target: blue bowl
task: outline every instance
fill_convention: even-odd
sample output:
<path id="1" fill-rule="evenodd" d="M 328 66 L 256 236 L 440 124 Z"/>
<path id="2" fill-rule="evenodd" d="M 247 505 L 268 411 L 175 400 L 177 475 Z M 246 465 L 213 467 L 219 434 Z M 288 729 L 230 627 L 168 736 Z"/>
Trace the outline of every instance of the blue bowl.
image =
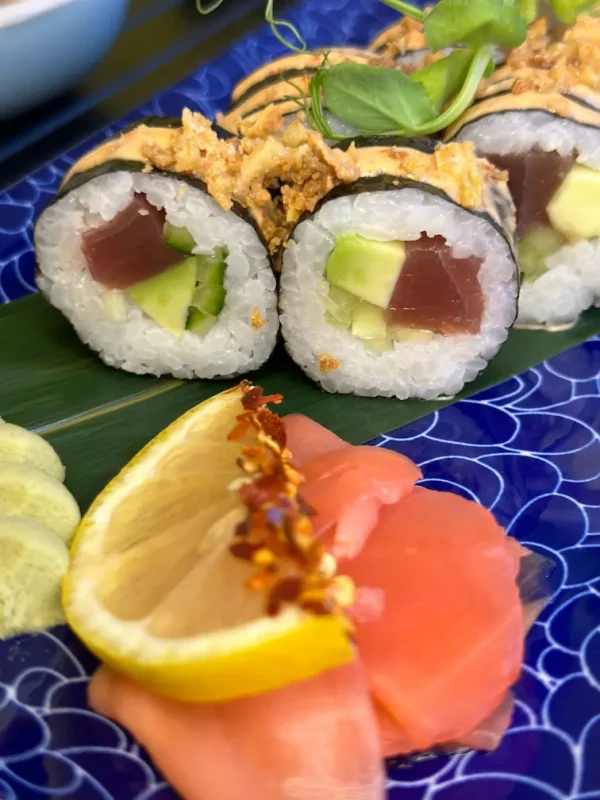
<path id="1" fill-rule="evenodd" d="M 103 58 L 119 32 L 127 9 L 128 0 L 16 0 L 0 7 L 0 120 L 29 109 L 71 88 Z"/>

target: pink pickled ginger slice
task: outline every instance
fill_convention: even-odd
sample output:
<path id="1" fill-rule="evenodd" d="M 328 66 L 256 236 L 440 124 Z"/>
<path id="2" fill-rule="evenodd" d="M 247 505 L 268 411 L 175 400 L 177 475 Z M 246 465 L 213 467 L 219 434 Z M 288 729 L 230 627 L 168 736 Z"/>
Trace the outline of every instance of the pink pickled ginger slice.
<path id="1" fill-rule="evenodd" d="M 520 563 L 505 534 L 489 511 L 480 506 L 450 493 L 433 492 L 419 487 L 397 504 L 383 508 L 378 523 L 357 559 L 341 562 L 339 571 L 353 578 L 357 586 L 383 589 L 385 600 L 381 617 L 363 624 L 357 620 L 356 639 L 376 703 L 401 730 L 403 752 L 425 751 L 437 744 L 460 741 L 501 705 L 520 672 L 523 654 L 524 624 L 516 578 Z"/>
<path id="2" fill-rule="evenodd" d="M 310 680 L 264 695 L 211 705 L 184 704 L 156 696 L 129 680 L 104 667 L 94 676 L 89 695 L 91 707 L 122 724 L 145 746 L 167 779 L 185 800 L 344 800 L 384 800 L 384 777 L 377 726 L 360 665 L 355 662 Z"/>

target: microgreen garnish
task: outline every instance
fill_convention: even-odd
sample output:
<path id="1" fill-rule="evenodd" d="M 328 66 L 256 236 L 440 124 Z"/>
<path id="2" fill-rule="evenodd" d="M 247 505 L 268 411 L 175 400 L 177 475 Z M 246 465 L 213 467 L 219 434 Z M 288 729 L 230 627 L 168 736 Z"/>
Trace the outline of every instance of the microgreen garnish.
<path id="1" fill-rule="evenodd" d="M 406 16 L 421 22 L 425 20 L 427 13 L 419 8 L 414 6 L 413 5 L 402 0 L 379 0 L 384 4 L 400 12 Z"/>
<path id="2" fill-rule="evenodd" d="M 274 0 L 267 0 L 265 12 L 265 19 L 270 26 L 273 33 L 279 42 L 292 51 L 298 53 L 302 53 L 306 51 L 307 46 L 305 41 L 296 27 L 290 22 L 283 20 L 274 19 Z M 290 42 L 279 30 L 281 27 L 290 31 L 296 40 L 298 44 Z"/>
<path id="3" fill-rule="evenodd" d="M 439 114 L 447 102 L 459 92 L 465 81 L 473 58 L 473 52 L 468 49 L 460 49 L 452 52 L 443 58 L 431 63 L 412 74 L 413 80 L 422 84 L 435 110 Z"/>
<path id="4" fill-rule="evenodd" d="M 409 131 L 422 125 L 435 115 L 434 108 L 423 85 L 412 79 L 409 75 L 397 70 L 346 62 L 325 70 L 322 79 L 323 96 L 328 110 L 363 133 L 377 134 L 393 131 Z"/>
<path id="5" fill-rule="evenodd" d="M 598 5 L 598 0 L 550 0 L 550 4 L 556 16 L 559 21 L 568 24 L 573 23 L 580 14 L 591 11 Z"/>
<path id="6" fill-rule="evenodd" d="M 441 0 L 431 9 L 424 22 L 426 40 L 430 49 L 435 52 L 448 47 L 459 44 L 476 47 L 488 44 L 511 48 L 518 47 L 526 38 L 526 24 L 512 0 Z"/>
<path id="7" fill-rule="evenodd" d="M 205 5 L 204 0 L 196 0 L 196 5 L 198 12 L 202 15 L 208 15 L 221 6 L 224 0 L 214 0 Z"/>
<path id="8" fill-rule="evenodd" d="M 526 21 L 529 24 L 538 16 L 538 0 L 516 0 L 515 4 L 521 15 Z"/>
<path id="9" fill-rule="evenodd" d="M 395 67 L 383 67 L 347 62 L 330 66 L 326 57 L 310 82 L 309 93 L 299 92 L 298 104 L 306 114 L 309 124 L 330 139 L 348 138 L 333 134 L 325 113 L 325 108 L 360 134 L 430 135 L 445 129 L 467 110 L 474 98 L 481 81 L 493 68 L 493 56 L 496 48 L 511 49 L 518 47 L 525 41 L 528 25 L 538 14 L 538 0 L 439 0 L 429 12 L 402 0 L 379 0 L 384 4 L 423 24 L 427 47 L 434 53 L 447 50 L 452 52 L 409 74 Z M 274 18 L 274 0 L 267 0 L 265 17 L 278 41 L 292 51 L 299 53 L 306 51 L 306 44 L 297 28 L 292 23 Z M 573 23 L 578 15 L 596 7 L 599 0 L 547 0 L 558 20 L 564 23 Z M 208 13 L 224 0 L 214 0 L 202 11 L 203 0 L 196 0 L 200 11 Z M 297 43 L 290 42 L 281 32 L 282 27 L 291 32 Z"/>

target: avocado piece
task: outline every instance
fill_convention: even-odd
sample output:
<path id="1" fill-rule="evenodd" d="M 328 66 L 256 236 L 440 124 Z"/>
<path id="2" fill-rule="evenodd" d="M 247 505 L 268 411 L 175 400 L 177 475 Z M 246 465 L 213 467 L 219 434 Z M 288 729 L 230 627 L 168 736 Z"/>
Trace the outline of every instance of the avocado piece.
<path id="1" fill-rule="evenodd" d="M 381 242 L 367 239 L 355 233 L 347 233 L 339 236 L 326 264 L 325 274 L 327 279 L 332 286 L 346 291 L 367 302 L 384 309 L 388 306 L 406 258 L 404 243 L 399 241 Z"/>
<path id="2" fill-rule="evenodd" d="M 324 301 L 326 312 L 326 316 L 334 320 L 339 324 L 335 327 L 349 328 L 352 321 L 352 312 L 361 302 L 359 298 L 343 290 L 333 286 L 330 286 L 328 294 Z"/>
<path id="3" fill-rule="evenodd" d="M 169 223 L 165 223 L 163 231 L 164 241 L 166 245 L 179 252 L 186 255 L 191 255 L 196 244 L 194 239 L 186 228 L 174 226 Z"/>
<path id="4" fill-rule="evenodd" d="M 200 285 L 196 287 L 189 305 L 211 316 L 217 317 L 224 307 L 226 292 L 222 286 L 204 285 Z"/>
<path id="5" fill-rule="evenodd" d="M 186 330 L 199 336 L 205 336 L 214 326 L 217 320 L 217 317 L 206 313 L 196 308 L 191 308 L 186 325 Z"/>
<path id="6" fill-rule="evenodd" d="M 107 316 L 114 321 L 121 321 L 126 319 L 127 311 L 124 294 L 121 290 L 115 289 L 110 289 L 103 294 L 102 299 Z"/>
<path id="7" fill-rule="evenodd" d="M 136 284 L 128 290 L 130 296 L 145 313 L 158 324 L 178 338 L 183 334 L 196 284 L 196 259 L 192 257 L 156 276 Z"/>
<path id="8" fill-rule="evenodd" d="M 600 172 L 576 163 L 571 169 L 548 205 L 546 211 L 553 228 L 570 240 L 596 237 L 600 237 Z"/>
<path id="9" fill-rule="evenodd" d="M 424 344 L 432 341 L 435 335 L 433 331 L 425 329 L 419 329 L 400 326 L 390 326 L 389 332 L 391 336 L 395 341 L 414 344 Z"/>
<path id="10" fill-rule="evenodd" d="M 547 271 L 546 259 L 564 245 L 564 238 L 549 226 L 537 226 L 525 237 L 518 244 L 519 256 L 519 264 L 523 279 L 532 282 L 536 280 Z"/>
<path id="11" fill-rule="evenodd" d="M 378 339 L 364 340 L 364 345 L 366 349 L 371 351 L 375 353 L 381 353 L 389 351 L 393 348 L 393 344 L 389 338 L 382 338 Z"/>
<path id="12" fill-rule="evenodd" d="M 325 317 L 326 321 L 332 326 L 341 330 L 349 330 L 351 323 L 351 316 L 347 322 L 341 320 L 328 311 L 325 311 Z"/>
<path id="13" fill-rule="evenodd" d="M 353 335 L 360 339 L 367 340 L 373 340 L 389 338 L 388 327 L 382 310 L 378 307 L 374 305 L 366 303 L 362 303 L 352 312 L 352 324 L 351 331 Z"/>

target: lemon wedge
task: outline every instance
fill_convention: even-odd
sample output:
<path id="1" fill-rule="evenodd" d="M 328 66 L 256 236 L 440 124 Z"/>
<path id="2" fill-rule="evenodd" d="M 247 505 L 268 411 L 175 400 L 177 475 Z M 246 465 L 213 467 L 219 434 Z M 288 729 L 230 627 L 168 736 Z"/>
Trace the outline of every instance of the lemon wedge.
<path id="1" fill-rule="evenodd" d="M 0 515 L 31 519 L 45 526 L 67 543 L 71 541 L 80 520 L 80 512 L 76 502 L 65 486 L 37 468 L 28 465 L 1 461 L 0 466 Z"/>
<path id="2" fill-rule="evenodd" d="M 248 513 L 235 486 L 244 475 L 238 463 L 243 447 L 257 442 L 255 430 L 246 433 L 243 442 L 227 440 L 244 408 L 242 386 L 210 399 L 181 417 L 144 448 L 102 492 L 81 522 L 72 550 L 71 566 L 63 584 L 63 602 L 67 620 L 78 635 L 102 660 L 157 692 L 184 701 L 210 702 L 263 693 L 310 677 L 354 658 L 342 613 L 313 614 L 292 603 L 284 604 L 276 615 L 267 615 L 264 594 L 247 587 L 256 566 L 234 556 L 230 550 L 237 525 Z"/>
<path id="3" fill-rule="evenodd" d="M 27 631 L 35 631 L 64 622 L 60 594 L 60 582 L 67 570 L 69 561 L 68 550 L 63 541 L 44 526 L 32 520 L 0 516 L 0 637 L 10 636 Z"/>
<path id="4" fill-rule="evenodd" d="M 4 423 L 0 419 L 0 461 L 30 465 L 40 470 L 58 482 L 64 482 L 65 476 L 65 469 L 59 457 L 49 443 L 40 436 L 16 425 Z"/>

